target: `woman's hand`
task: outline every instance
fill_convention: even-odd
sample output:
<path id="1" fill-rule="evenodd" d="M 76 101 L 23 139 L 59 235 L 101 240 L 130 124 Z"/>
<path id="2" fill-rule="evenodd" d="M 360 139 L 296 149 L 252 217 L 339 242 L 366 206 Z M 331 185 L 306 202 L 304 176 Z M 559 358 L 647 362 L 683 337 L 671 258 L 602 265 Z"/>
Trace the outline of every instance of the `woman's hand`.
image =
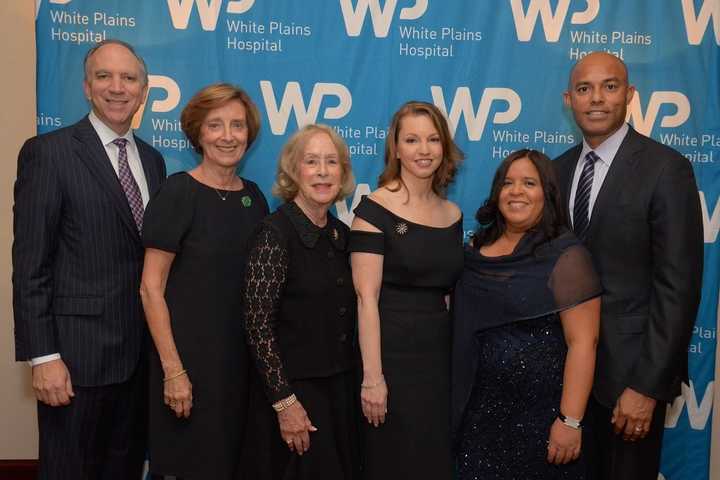
<path id="1" fill-rule="evenodd" d="M 547 461 L 557 465 L 564 464 L 577 459 L 580 455 L 582 434 L 580 429 L 575 429 L 566 425 L 558 419 L 555 420 L 551 427 L 548 443 L 548 452 Z"/>
<path id="2" fill-rule="evenodd" d="M 363 382 L 361 389 L 361 403 L 364 416 L 367 418 L 368 422 L 377 427 L 385 422 L 387 411 L 388 388 L 383 378 L 378 383 L 370 384 Z"/>
<path id="3" fill-rule="evenodd" d="M 165 404 L 169 406 L 175 413 L 178 418 L 189 418 L 192 405 L 192 386 L 187 373 L 169 379 L 164 382 L 164 398 Z"/>
<path id="4" fill-rule="evenodd" d="M 318 429 L 313 426 L 304 408 L 300 402 L 296 401 L 292 405 L 277 413 L 281 436 L 291 451 L 296 451 L 300 456 L 310 448 L 310 441 L 309 432 L 314 432 Z"/>

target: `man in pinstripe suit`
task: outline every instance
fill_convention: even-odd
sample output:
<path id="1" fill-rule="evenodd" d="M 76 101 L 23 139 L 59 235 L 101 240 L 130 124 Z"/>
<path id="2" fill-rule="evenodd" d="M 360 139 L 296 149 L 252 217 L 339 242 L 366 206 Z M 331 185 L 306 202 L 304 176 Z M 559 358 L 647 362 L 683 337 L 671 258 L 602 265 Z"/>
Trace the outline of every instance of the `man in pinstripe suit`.
<path id="1" fill-rule="evenodd" d="M 140 235 L 144 206 L 166 175 L 163 159 L 155 149 L 133 135 L 130 124 L 147 93 L 147 72 L 143 60 L 126 43 L 108 39 L 89 50 L 85 60 L 84 92 L 93 107 L 90 114 L 74 125 L 27 140 L 19 155 L 17 178 L 15 185 L 13 271 L 16 358 L 32 363 L 32 382 L 38 401 L 40 479 L 127 479 L 140 477 L 145 447 L 145 324 L 138 292 L 143 259 L 143 249 Z"/>

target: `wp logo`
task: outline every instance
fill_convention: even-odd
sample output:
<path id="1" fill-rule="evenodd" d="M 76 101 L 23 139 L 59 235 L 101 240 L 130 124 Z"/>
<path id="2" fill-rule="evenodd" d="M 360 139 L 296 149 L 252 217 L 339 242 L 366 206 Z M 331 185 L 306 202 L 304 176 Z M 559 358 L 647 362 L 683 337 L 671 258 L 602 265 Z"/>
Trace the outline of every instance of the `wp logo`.
<path id="1" fill-rule="evenodd" d="M 509 0 L 515 25 L 518 40 L 522 42 L 530 42 L 539 15 L 543 26 L 546 42 L 557 42 L 559 38 L 567 16 L 571 0 L 559 0 L 554 13 L 549 0 L 530 0 L 527 9 L 523 10 L 523 0 Z M 600 0 L 586 0 L 587 6 L 584 11 L 572 13 L 570 24 L 587 24 L 593 21 L 599 13 L 600 5 Z"/>
<path id="2" fill-rule="evenodd" d="M 165 95 L 163 99 L 153 101 L 151 107 L 151 111 L 161 113 L 168 112 L 176 108 L 179 104 L 181 97 L 181 92 L 177 83 L 170 77 L 159 75 L 148 75 L 148 87 L 145 100 L 133 117 L 132 124 L 132 128 L 136 130 L 140 126 L 145 108 L 147 104 L 146 102 L 150 92 L 153 89 L 159 89 L 164 91 Z"/>
<path id="3" fill-rule="evenodd" d="M 685 123 L 689 118 L 691 111 L 689 99 L 683 93 L 675 91 L 656 91 L 651 94 L 644 116 L 641 105 L 640 93 L 636 91 L 628 107 L 628 111 L 626 117 L 626 121 L 631 122 L 636 130 L 646 136 L 650 136 L 661 108 L 664 105 L 671 105 L 675 109 L 674 113 L 663 116 L 659 125 L 664 128 L 672 128 L 677 127 Z"/>
<path id="4" fill-rule="evenodd" d="M 441 86 L 431 86 L 431 92 L 434 103 L 448 119 L 451 134 L 454 138 L 461 116 L 464 117 L 468 138 L 472 141 L 479 141 L 482 137 L 492 104 L 497 101 L 504 102 L 507 106 L 506 110 L 496 112 L 491 120 L 495 124 L 507 124 L 512 122 L 519 116 L 522 106 L 521 98 L 514 90 L 507 88 L 484 88 L 476 113 L 474 108 L 474 104 L 469 87 L 457 87 L 448 115 L 447 106 L 444 93 Z"/>
<path id="5" fill-rule="evenodd" d="M 172 23 L 175 29 L 183 30 L 187 29 L 194 5 L 197 9 L 203 31 L 215 31 L 221 8 L 223 4 L 223 0 L 166 0 L 171 17 Z M 227 5 L 226 12 L 230 14 L 241 14 L 247 12 L 254 4 L 256 0 L 228 0 Z"/>
<path id="6" fill-rule="evenodd" d="M 271 82 L 267 80 L 261 80 L 260 86 L 272 133 L 276 135 L 283 135 L 286 131 L 291 111 L 294 113 L 298 128 L 316 122 L 319 114 L 321 105 L 324 97 L 334 97 L 338 105 L 325 108 L 322 115 L 324 119 L 331 120 L 343 118 L 350 110 L 352 106 L 352 97 L 350 92 L 344 85 L 337 83 L 315 83 L 313 87 L 309 102 L 306 107 L 299 82 L 291 81 L 286 84 L 279 107 L 275 93 Z"/>
<path id="7" fill-rule="evenodd" d="M 720 1 L 716 0 L 704 0 L 696 15 L 694 4 L 694 0 L 681 0 L 683 15 L 685 23 L 688 41 L 690 45 L 699 45 L 705 34 L 710 20 L 712 17 L 716 45 L 720 45 Z"/>
<path id="8" fill-rule="evenodd" d="M 372 26 L 375 37 L 382 38 L 387 37 L 397 4 L 397 0 L 386 0 L 383 7 L 380 6 L 380 0 L 356 0 L 356 5 L 353 9 L 352 0 L 340 0 L 340 4 L 347 34 L 351 37 L 355 37 L 359 36 L 362 30 L 368 10 L 370 11 Z M 428 0 L 415 0 L 413 7 L 405 7 L 400 10 L 399 17 L 402 20 L 415 20 L 421 17 L 426 12 L 428 5 Z"/>

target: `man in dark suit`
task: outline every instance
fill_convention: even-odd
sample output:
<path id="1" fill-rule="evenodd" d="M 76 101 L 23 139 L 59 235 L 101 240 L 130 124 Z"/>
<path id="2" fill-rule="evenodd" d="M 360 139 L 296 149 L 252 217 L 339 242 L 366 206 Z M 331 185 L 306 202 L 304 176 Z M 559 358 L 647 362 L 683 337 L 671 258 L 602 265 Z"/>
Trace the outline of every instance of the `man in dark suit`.
<path id="1" fill-rule="evenodd" d="M 566 152 L 555 161 L 572 228 L 591 252 L 605 290 L 602 300 L 601 327 L 593 392 L 586 413 L 583 446 L 590 469 L 590 478 L 644 480 L 657 480 L 666 406 L 680 392 L 680 383 L 688 380 L 687 351 L 699 303 L 703 261 L 702 222 L 697 188 L 690 162 L 676 151 L 636 132 L 625 121 L 627 108 L 635 89 L 629 85 L 627 69 L 622 61 L 607 53 L 596 52 L 584 57 L 574 66 L 564 99 L 583 135 L 583 143 Z"/>
<path id="2" fill-rule="evenodd" d="M 27 140 L 20 153 L 15 187 L 13 269 L 16 358 L 32 363 L 32 384 L 38 400 L 40 479 L 139 479 L 145 452 L 145 323 L 138 292 L 144 253 L 140 235 L 144 207 L 167 173 L 160 153 L 132 134 L 131 119 L 145 99 L 148 73 L 141 58 L 126 43 L 109 39 L 93 47 L 85 57 L 84 94 L 93 106 L 90 114 L 74 125 Z"/>

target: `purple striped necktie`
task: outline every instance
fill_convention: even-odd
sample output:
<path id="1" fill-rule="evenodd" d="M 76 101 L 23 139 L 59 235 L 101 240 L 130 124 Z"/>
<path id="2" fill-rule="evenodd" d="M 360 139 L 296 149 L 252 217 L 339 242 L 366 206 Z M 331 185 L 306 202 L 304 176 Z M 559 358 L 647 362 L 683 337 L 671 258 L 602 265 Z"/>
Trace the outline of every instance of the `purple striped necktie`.
<path id="1" fill-rule="evenodd" d="M 111 142 L 118 147 L 118 177 L 126 197 L 136 225 L 140 233 L 142 228 L 144 209 L 141 193 L 137 183 L 130 170 L 127 155 L 127 147 L 128 140 L 124 138 L 118 138 Z"/>
<path id="2" fill-rule="evenodd" d="M 594 163 L 599 160 L 599 156 L 595 152 L 591 151 L 585 155 L 585 161 L 576 190 L 573 212 L 573 229 L 575 234 L 579 239 L 583 239 L 586 235 L 590 220 L 590 213 L 589 208 L 594 172 Z"/>

